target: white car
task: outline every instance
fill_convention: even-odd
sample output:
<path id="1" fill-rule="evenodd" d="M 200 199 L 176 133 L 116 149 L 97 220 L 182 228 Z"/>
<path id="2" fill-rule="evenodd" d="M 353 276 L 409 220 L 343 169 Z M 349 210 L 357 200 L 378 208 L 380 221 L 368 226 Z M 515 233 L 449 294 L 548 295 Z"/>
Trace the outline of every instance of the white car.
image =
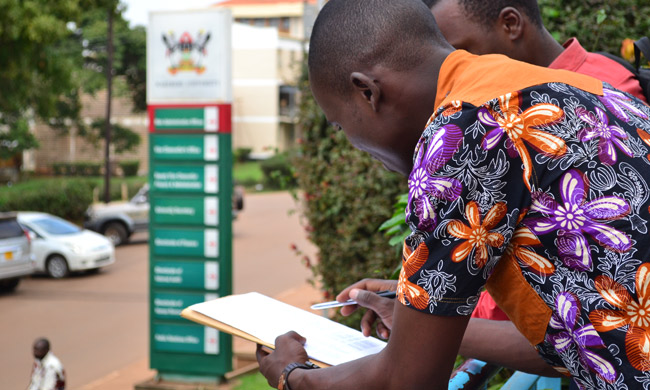
<path id="1" fill-rule="evenodd" d="M 115 262 L 115 250 L 113 244 L 105 237 L 97 233 L 83 229 L 63 219 L 46 213 L 34 212 L 19 212 L 17 217 L 19 223 L 29 232 L 32 239 L 32 253 L 36 263 L 35 267 L 37 272 L 44 272 L 54 278 L 61 278 L 66 276 L 71 272 L 87 270 L 97 270 L 101 267 L 111 264 Z"/>

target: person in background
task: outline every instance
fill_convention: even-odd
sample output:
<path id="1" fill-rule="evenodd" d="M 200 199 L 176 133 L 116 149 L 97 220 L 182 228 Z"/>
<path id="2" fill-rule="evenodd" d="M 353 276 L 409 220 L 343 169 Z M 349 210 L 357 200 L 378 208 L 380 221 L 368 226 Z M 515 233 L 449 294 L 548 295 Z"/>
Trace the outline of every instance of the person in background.
<path id="1" fill-rule="evenodd" d="M 61 362 L 50 350 L 50 344 L 48 339 L 44 338 L 39 338 L 34 342 L 33 347 L 34 362 L 32 371 L 31 380 L 28 390 L 65 390 L 65 372 Z"/>
<path id="2" fill-rule="evenodd" d="M 577 38 L 573 37 L 561 45 L 556 41 L 544 26 L 538 5 L 536 0 L 423 0 L 431 10 L 441 31 L 449 43 L 457 49 L 462 49 L 478 55 L 489 54 L 503 54 L 513 59 L 553 69 L 562 69 L 585 74 L 606 82 L 618 89 L 629 93 L 647 103 L 641 87 L 633 74 L 619 63 L 601 54 L 588 52 L 581 46 Z"/>

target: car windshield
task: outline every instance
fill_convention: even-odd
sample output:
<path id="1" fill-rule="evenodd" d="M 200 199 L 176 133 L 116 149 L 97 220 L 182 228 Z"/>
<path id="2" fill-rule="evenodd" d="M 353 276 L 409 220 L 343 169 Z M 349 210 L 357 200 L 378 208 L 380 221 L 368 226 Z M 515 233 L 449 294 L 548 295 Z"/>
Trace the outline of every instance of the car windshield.
<path id="1" fill-rule="evenodd" d="M 81 231 L 81 229 L 75 225 L 64 220 L 56 217 L 43 217 L 38 219 L 34 219 L 32 223 L 45 231 L 50 234 L 57 235 L 64 235 L 77 233 Z"/>

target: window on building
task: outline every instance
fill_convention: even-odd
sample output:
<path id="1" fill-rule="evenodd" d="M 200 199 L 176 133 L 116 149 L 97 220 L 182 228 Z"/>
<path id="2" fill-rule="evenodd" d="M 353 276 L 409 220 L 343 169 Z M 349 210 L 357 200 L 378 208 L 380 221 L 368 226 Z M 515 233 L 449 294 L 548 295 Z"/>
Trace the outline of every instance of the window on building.
<path id="1" fill-rule="evenodd" d="M 292 117 L 296 114 L 296 103 L 297 87 L 293 86 L 284 85 L 280 86 L 279 93 L 279 111 L 281 116 L 285 116 Z"/>
<path id="2" fill-rule="evenodd" d="M 285 33 L 289 33 L 290 31 L 290 18 L 288 17 L 284 17 L 280 19 L 280 22 L 278 27 L 279 31 Z"/>

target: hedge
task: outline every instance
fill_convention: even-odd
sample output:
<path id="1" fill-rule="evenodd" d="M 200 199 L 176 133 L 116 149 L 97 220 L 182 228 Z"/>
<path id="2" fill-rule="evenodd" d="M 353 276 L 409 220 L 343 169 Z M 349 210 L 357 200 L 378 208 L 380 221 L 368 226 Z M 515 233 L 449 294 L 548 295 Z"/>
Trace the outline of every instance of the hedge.
<path id="1" fill-rule="evenodd" d="M 301 210 L 306 220 L 309 239 L 318 247 L 318 259 L 305 259 L 314 274 L 314 280 L 320 284 L 326 299 L 330 299 L 348 285 L 364 277 L 388 278 L 401 260 L 383 234 L 378 231 L 379 226 L 392 215 L 392 205 L 398 194 L 406 189 L 406 178 L 387 171 L 369 155 L 354 148 L 346 139 L 344 133 L 328 126 L 326 119 L 312 97 L 307 80 L 303 79 L 300 85 L 303 98 L 300 106 L 299 119 L 302 129 L 302 137 L 291 159 L 293 164 L 300 191 Z M 336 319 L 358 328 L 358 317 L 346 318 Z"/>
<path id="2" fill-rule="evenodd" d="M 118 163 L 122 171 L 124 177 L 132 177 L 137 176 L 139 168 L 140 163 L 139 160 L 128 160 L 124 161 L 121 161 Z"/>
<path id="3" fill-rule="evenodd" d="M 35 211 L 46 212 L 76 222 L 82 221 L 86 209 L 92 202 L 93 185 L 92 181 L 81 179 L 36 181 L 37 185 L 16 185 L 16 189 L 2 191 L 0 195 L 0 211 Z"/>

